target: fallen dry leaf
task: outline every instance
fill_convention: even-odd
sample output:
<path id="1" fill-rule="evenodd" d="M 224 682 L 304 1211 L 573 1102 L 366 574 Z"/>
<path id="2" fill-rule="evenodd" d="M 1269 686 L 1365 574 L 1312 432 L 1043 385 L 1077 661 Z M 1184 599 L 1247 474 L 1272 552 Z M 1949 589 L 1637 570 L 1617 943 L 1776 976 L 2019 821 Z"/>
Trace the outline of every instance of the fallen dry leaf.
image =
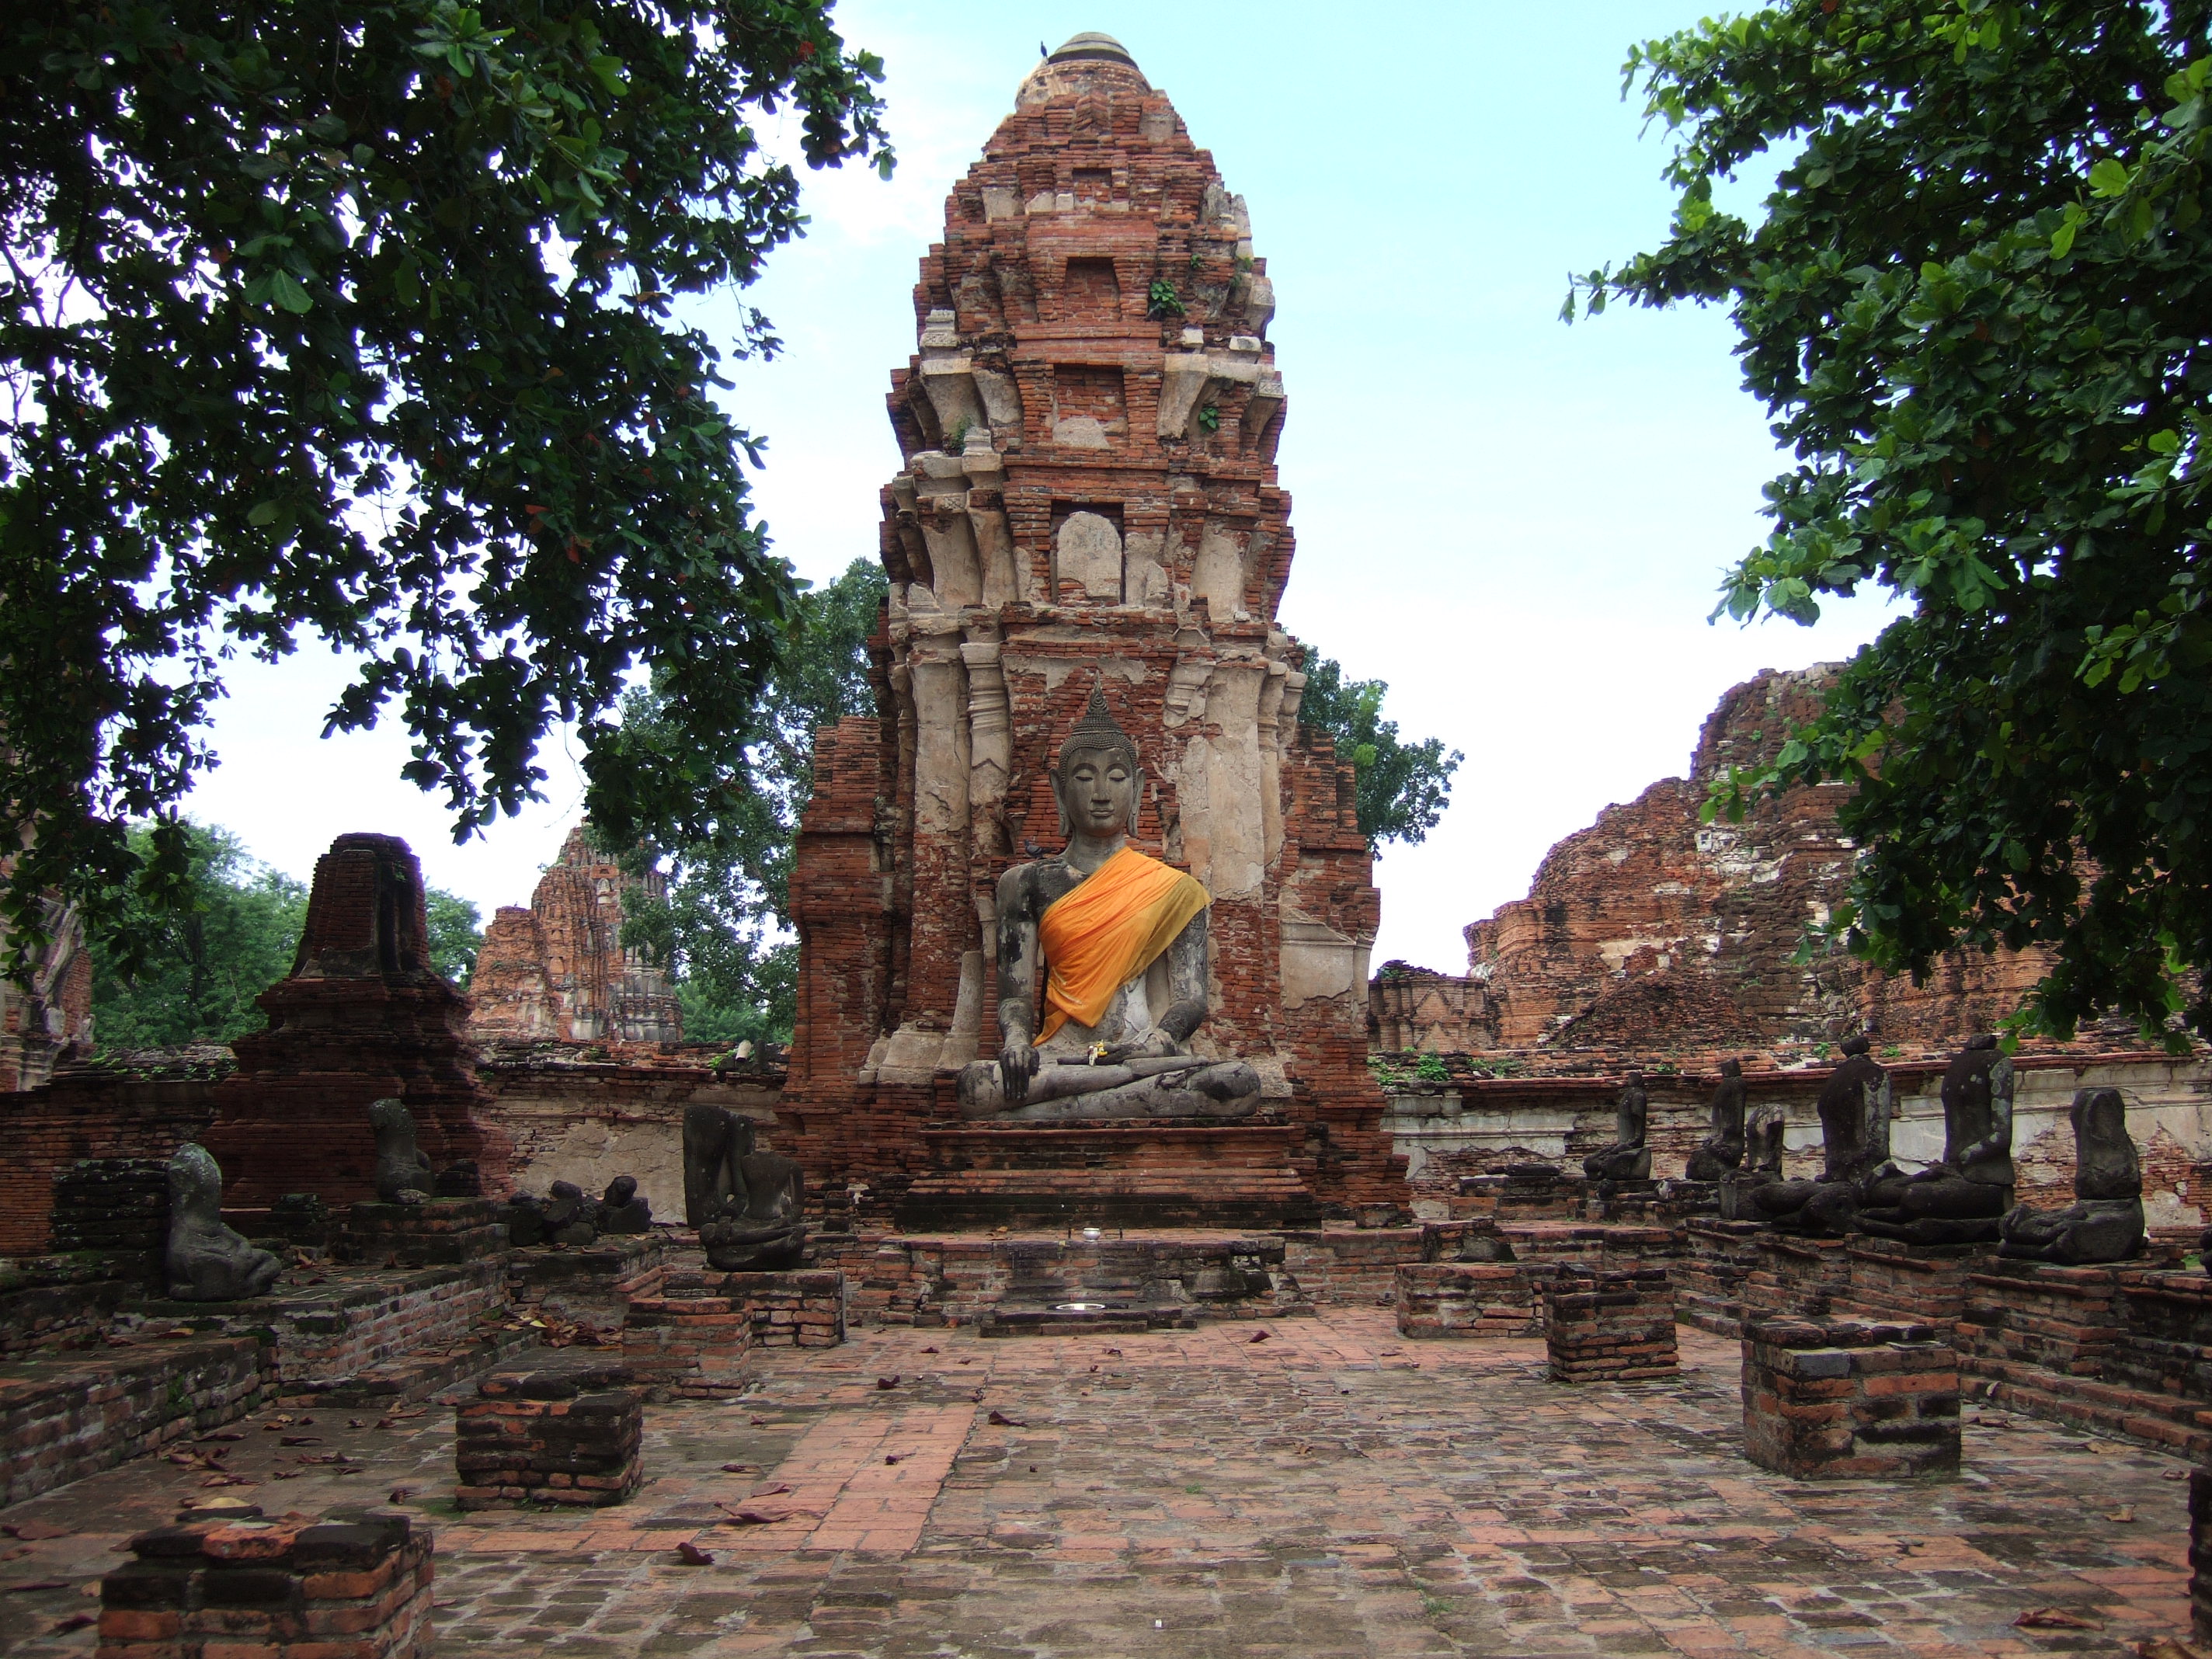
<path id="1" fill-rule="evenodd" d="M 1248 1340 L 1250 1344 L 1257 1344 L 1269 1340 L 1270 1333 L 1264 1329 L 1258 1331 Z"/>
<path id="2" fill-rule="evenodd" d="M 919 1352 L 924 1354 L 936 1354 L 940 1351 L 933 1346 L 926 1347 Z"/>
<path id="3" fill-rule="evenodd" d="M 763 1487 L 757 1490 L 748 1495 L 750 1498 L 757 1499 L 790 1492 L 793 1489 L 787 1483 L 779 1483 L 773 1486 Z"/>
<path id="4" fill-rule="evenodd" d="M 349 1429 L 356 1430 L 365 1428 L 370 1426 L 369 1419 L 356 1418 L 348 1419 L 346 1426 Z"/>
<path id="5" fill-rule="evenodd" d="M 744 1463 L 726 1463 L 720 1467 L 721 1472 L 737 1474 L 750 1474 L 758 1472 L 757 1466 Z"/>
<path id="6" fill-rule="evenodd" d="M 894 1466 L 900 1462 L 905 1455 L 886 1455 L 884 1460 L 885 1466 Z"/>
<path id="7" fill-rule="evenodd" d="M 679 1560 L 687 1565 L 714 1565 L 714 1558 L 712 1553 L 702 1549 L 690 1540 L 678 1540 L 675 1550 Z"/>
<path id="8" fill-rule="evenodd" d="M 0 1531 L 22 1540 L 32 1541 L 70 1536 L 73 1529 L 50 1522 L 34 1520 L 27 1520 L 0 1525 Z"/>
<path id="9" fill-rule="evenodd" d="M 70 1581 L 63 1578 L 51 1578 L 19 1582 L 4 1587 L 6 1593 L 19 1593 L 40 1591 L 67 1587 Z"/>
<path id="10" fill-rule="evenodd" d="M 2032 1609 L 2022 1613 L 2012 1623 L 2016 1627 L 2030 1629 L 2101 1630 L 2101 1622 L 2086 1618 L 2066 1609 L 2053 1607 Z"/>
<path id="11" fill-rule="evenodd" d="M 1014 1419 L 1000 1410 L 994 1408 L 988 1413 L 988 1421 L 990 1425 L 1000 1426 L 1028 1426 L 1024 1420 Z"/>
<path id="12" fill-rule="evenodd" d="M 285 1436 L 280 1437 L 280 1446 L 291 1447 L 307 1445 L 319 1445 L 325 1443 L 321 1437 L 308 1436 Z"/>
<path id="13" fill-rule="evenodd" d="M 887 1377 L 879 1376 L 876 1381 L 876 1388 L 879 1390 L 888 1390 L 897 1387 L 902 1379 L 899 1375 L 894 1375 Z"/>
<path id="14" fill-rule="evenodd" d="M 80 1612 L 70 1615 L 57 1622 L 48 1633 L 55 1635 L 64 1634 L 85 1628 L 98 1622 L 96 1616 L 88 1613 Z"/>
<path id="15" fill-rule="evenodd" d="M 0 1552 L 0 1563 L 31 1555 L 33 1552 L 27 1547 L 19 1546 L 15 1547 Z"/>
<path id="16" fill-rule="evenodd" d="M 2134 1522 L 2136 1517 L 2131 1507 L 2124 1506 L 2118 1510 L 2106 1514 L 2105 1518 L 2111 1522 L 2118 1523 L 2127 1523 Z"/>
<path id="17" fill-rule="evenodd" d="M 2160 1637 L 2143 1639 L 2136 1644 L 2133 1650 L 2139 1659 L 2207 1659 L 2206 1650 L 2180 1642 L 2171 1638 Z"/>
<path id="18" fill-rule="evenodd" d="M 247 1438 L 243 1431 L 232 1430 L 221 1430 L 198 1437 L 198 1443 L 205 1443 L 214 1442 L 238 1442 Z"/>
<path id="19" fill-rule="evenodd" d="M 1116 1357 L 1121 1356 L 1122 1351 L 1116 1347 L 1109 1347 L 1103 1351 L 1107 1356 Z"/>
<path id="20" fill-rule="evenodd" d="M 766 1511 L 744 1508 L 729 1510 L 725 1516 L 720 1524 L 734 1526 L 752 1526 L 776 1524 L 790 1517 L 793 1511 Z"/>
<path id="21" fill-rule="evenodd" d="M 765 1425 L 769 1420 L 764 1418 L 757 1416 L 749 1418 L 749 1425 L 756 1426 Z"/>
<path id="22" fill-rule="evenodd" d="M 272 1472 L 272 1478 L 280 1480 L 294 1480 L 298 1478 L 306 1472 L 299 1469 L 276 1469 Z"/>
<path id="23" fill-rule="evenodd" d="M 411 1499 L 411 1489 L 404 1486 L 392 1488 L 388 1496 L 388 1501 L 396 1504 L 404 1504 Z"/>
<path id="24" fill-rule="evenodd" d="M 203 1488 L 210 1488 L 255 1484 L 255 1478 L 239 1474 L 218 1473 L 205 1477 L 198 1484 Z"/>

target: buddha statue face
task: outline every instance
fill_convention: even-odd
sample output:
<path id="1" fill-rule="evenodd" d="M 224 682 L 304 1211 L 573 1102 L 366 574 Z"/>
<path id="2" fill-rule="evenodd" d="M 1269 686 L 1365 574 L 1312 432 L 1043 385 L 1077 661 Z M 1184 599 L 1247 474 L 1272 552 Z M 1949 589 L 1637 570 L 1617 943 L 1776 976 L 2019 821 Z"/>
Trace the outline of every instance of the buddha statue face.
<path id="1" fill-rule="evenodd" d="M 1100 693 L 1094 690 L 1087 710 L 1064 743 L 1053 779 L 1063 835 L 1073 834 L 1097 840 L 1133 832 L 1142 778 L 1134 745 L 1114 722 Z"/>
<path id="2" fill-rule="evenodd" d="M 1079 750 L 1066 758 L 1058 776 L 1057 793 L 1062 816 L 1072 831 L 1097 840 L 1127 832 L 1132 821 L 1137 788 L 1136 772 L 1125 756 L 1109 748 Z"/>

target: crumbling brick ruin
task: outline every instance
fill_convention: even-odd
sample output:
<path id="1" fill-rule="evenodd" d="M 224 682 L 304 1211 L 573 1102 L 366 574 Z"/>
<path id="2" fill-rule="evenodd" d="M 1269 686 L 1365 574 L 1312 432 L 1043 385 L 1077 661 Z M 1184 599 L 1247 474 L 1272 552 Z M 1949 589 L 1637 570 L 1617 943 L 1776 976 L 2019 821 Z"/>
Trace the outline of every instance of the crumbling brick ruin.
<path id="1" fill-rule="evenodd" d="M 58 1062 L 90 1053 L 93 1044 L 91 957 L 87 950 L 82 918 L 76 908 L 49 900 L 45 904 L 48 943 L 39 951 L 27 989 L 9 978 L 0 976 L 0 1091 L 27 1091 L 47 1081 Z M 0 946 L 6 943 L 5 931 L 0 929 Z"/>
<path id="2" fill-rule="evenodd" d="M 625 897 L 663 896 L 665 880 L 655 871 L 637 876 L 592 848 L 582 826 L 569 831 L 558 860 L 543 873 L 528 907 L 501 906 L 486 932 L 471 981 L 470 1036 L 479 1040 L 681 1042 L 681 1010 L 664 971 L 641 951 L 621 945 Z"/>
<path id="3" fill-rule="evenodd" d="M 1952 955 L 1922 987 L 1884 975 L 1840 953 L 1794 962 L 1806 924 L 1824 920 L 1846 885 L 1854 850 L 1836 827 L 1845 785 L 1798 787 L 1755 805 L 1741 823 L 1699 821 L 1709 781 L 1730 768 L 1767 764 L 1792 731 L 1814 717 L 1835 664 L 1791 672 L 1765 672 L 1729 690 L 1704 725 L 1687 777 L 1665 779 L 1556 845 L 1540 866 L 1528 896 L 1466 927 L 1469 969 L 1463 980 L 1393 962 L 1376 978 L 1370 1003 L 1377 1047 L 1434 1052 L 1598 1048 L 1632 1053 L 1705 1052 L 1831 1040 L 1865 1028 L 1893 1041 L 1942 1042 L 1983 1029 L 2010 1012 L 2045 969 L 2039 955 Z"/>
<path id="4" fill-rule="evenodd" d="M 1206 1036 L 1260 1068 L 1277 1121 L 1204 1131 L 1272 1166 L 1249 1194 L 1207 1188 L 1208 1168 L 1243 1164 L 1119 1129 L 1085 1145 L 1064 1195 L 1040 1174 L 1034 1197 L 1054 1213 L 1103 1188 L 1102 1164 L 1135 1182 L 1160 1168 L 1188 1211 L 1259 1223 L 1299 1206 L 1393 1200 L 1403 1188 L 1377 1127 L 1382 1100 L 1364 1068 L 1366 962 L 1380 908 L 1352 803 L 1351 767 L 1297 724 L 1302 652 L 1274 621 L 1295 544 L 1273 461 L 1285 397 L 1266 331 L 1274 300 L 1244 206 L 1124 51 L 1103 37 L 1082 37 L 1033 71 L 981 159 L 956 186 L 915 294 L 921 351 L 892 380 L 890 417 L 906 463 L 884 491 L 881 555 L 892 589 L 876 647 L 882 713 L 823 732 L 791 890 L 802 955 L 790 1111 L 811 1176 L 891 1197 L 952 1171 L 927 1126 L 949 1116 L 954 1071 L 998 1045 L 989 960 L 996 878 L 1011 863 L 1059 844 L 1048 769 L 1095 685 L 1140 749 L 1149 775 L 1133 845 L 1190 870 L 1212 893 L 1213 1009 Z"/>
<path id="5" fill-rule="evenodd" d="M 424 887 L 418 862 L 404 842 L 391 836 L 340 835 L 316 866 L 304 931 L 291 975 L 256 999 L 270 1024 L 233 1044 L 238 1068 L 216 1088 L 213 1118 L 202 1139 L 227 1176 L 227 1200 L 235 1206 L 267 1206 L 286 1192 L 314 1191 L 331 1205 L 371 1197 L 375 1146 L 365 1109 L 372 1100 L 402 1098 L 413 1113 L 422 1151 L 438 1169 L 467 1159 L 477 1164 L 489 1193 L 506 1190 L 507 1140 L 487 1118 L 491 1096 L 478 1080 L 465 1033 L 469 999 L 434 970 L 429 958 Z"/>

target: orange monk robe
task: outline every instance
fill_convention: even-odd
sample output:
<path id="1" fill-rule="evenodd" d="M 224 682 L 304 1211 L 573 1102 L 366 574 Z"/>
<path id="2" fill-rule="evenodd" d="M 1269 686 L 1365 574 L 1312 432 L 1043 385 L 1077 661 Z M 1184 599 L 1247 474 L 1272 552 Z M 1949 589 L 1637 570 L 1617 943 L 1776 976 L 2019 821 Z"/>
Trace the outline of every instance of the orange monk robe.
<path id="1" fill-rule="evenodd" d="M 1095 1027 L 1119 989 L 1144 972 L 1211 901 L 1203 886 L 1193 877 L 1126 846 L 1046 909 L 1038 929 L 1047 968 L 1046 1017 L 1036 1043 L 1043 1043 L 1071 1018 L 1084 1027 Z"/>

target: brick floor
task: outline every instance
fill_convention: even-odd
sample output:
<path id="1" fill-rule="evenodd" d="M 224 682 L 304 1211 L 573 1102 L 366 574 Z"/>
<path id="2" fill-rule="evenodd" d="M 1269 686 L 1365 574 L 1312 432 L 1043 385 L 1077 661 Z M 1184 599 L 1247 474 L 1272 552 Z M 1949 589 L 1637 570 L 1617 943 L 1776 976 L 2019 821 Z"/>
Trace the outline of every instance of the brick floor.
<path id="1" fill-rule="evenodd" d="M 399 1486 L 437 1528 L 440 1651 L 470 1656 L 775 1655 L 962 1659 L 1493 1655 L 2125 1654 L 2147 1636 L 2186 1636 L 2185 1485 L 2176 1460 L 1969 1407 L 1965 1474 L 1950 1482 L 1795 1484 L 1741 1458 L 1737 1346 L 1685 1329 L 1679 1379 L 1620 1387 L 1549 1384 L 1540 1341 L 1401 1343 L 1382 1310 L 1339 1310 L 1281 1322 L 1115 1338 L 994 1340 L 910 1328 L 861 1335 L 841 1349 L 757 1356 L 757 1391 L 733 1402 L 677 1404 L 648 1412 L 646 1486 L 629 1505 L 590 1514 L 454 1513 L 449 1408 L 353 1430 L 368 1414 L 315 1410 L 312 1424 L 253 1419 L 227 1461 L 254 1483 L 228 1489 L 275 1512 L 384 1498 Z M 165 1520 L 207 1474 L 145 1459 L 4 1511 L 0 1522 L 66 1525 L 70 1536 L 1 1546 L 0 1604 L 0 1656 L 88 1654 L 91 1631 L 52 1632 L 94 1604 L 83 1593 L 131 1531 Z M 2093 1631 L 2016 1628 L 2021 1613 L 2054 1606 L 2096 1622 Z M 336 1450 L 356 1460 L 276 1481 L 273 1472 Z M 680 1565 L 679 1540 L 711 1551 L 713 1565 Z M 736 1509 L 775 1518 L 761 1525 L 720 1524 Z M 280 1448 L 283 1435 L 314 1435 L 323 1446 Z"/>

